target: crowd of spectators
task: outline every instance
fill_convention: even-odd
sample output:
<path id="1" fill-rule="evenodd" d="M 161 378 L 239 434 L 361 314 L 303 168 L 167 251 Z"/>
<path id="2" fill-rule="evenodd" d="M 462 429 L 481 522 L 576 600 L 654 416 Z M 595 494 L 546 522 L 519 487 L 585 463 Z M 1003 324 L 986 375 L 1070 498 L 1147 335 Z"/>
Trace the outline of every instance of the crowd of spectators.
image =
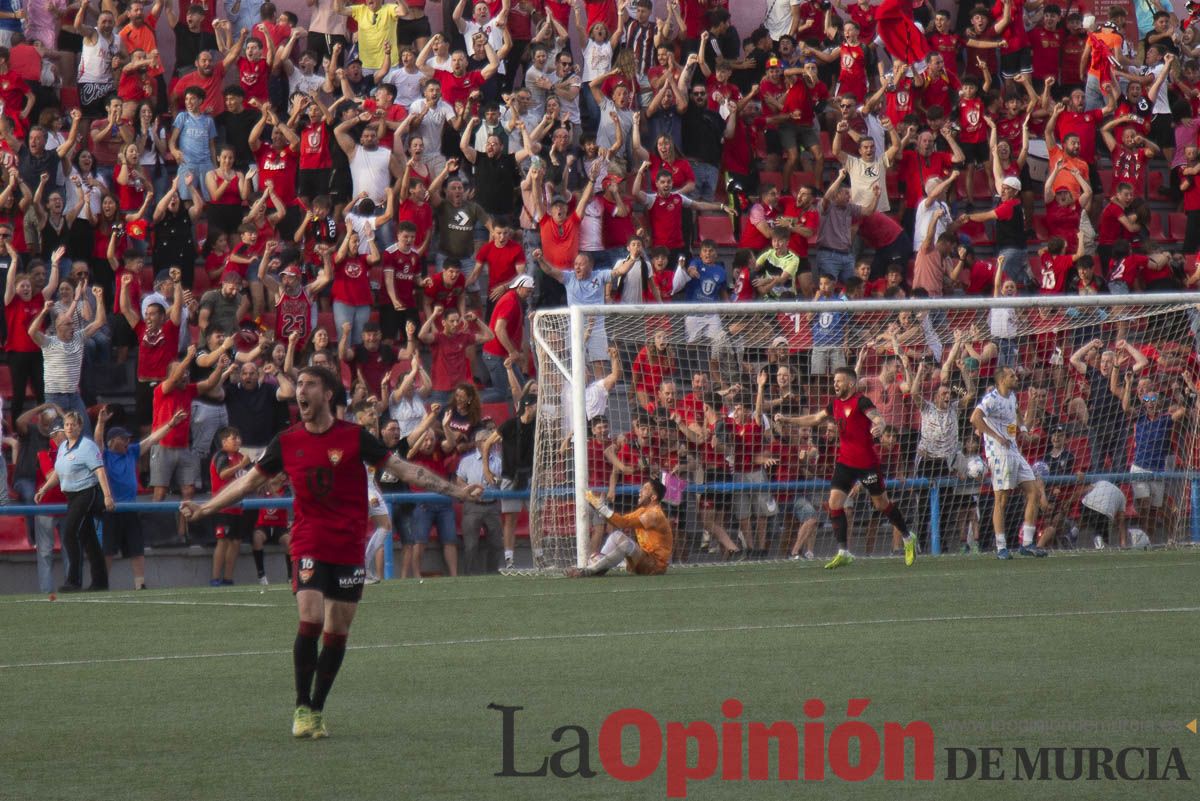
<path id="1" fill-rule="evenodd" d="M 136 518 L 111 507 L 148 489 L 155 500 L 209 491 L 239 474 L 289 422 L 295 369 L 325 364 L 346 379 L 339 412 L 371 427 L 398 453 L 444 475 L 498 489 L 529 488 L 536 414 L 567 421 L 569 387 L 553 375 L 534 380 L 529 313 L 575 304 L 928 298 L 1168 291 L 1200 284 L 1192 256 L 1200 246 L 1200 46 L 1195 27 L 1150 3 L 1112 6 L 1100 20 L 1041 1 L 999 0 L 993 6 L 769 0 L 761 27 L 739 33 L 724 0 L 504 0 L 443 2 L 443 18 L 431 25 L 424 2 L 309 0 L 299 14 L 259 0 L 217 3 L 51 1 L 0 14 L 0 282 L 4 283 L 5 441 L 12 449 L 9 500 L 54 502 L 58 452 L 94 435 L 105 469 L 101 531 L 62 531 L 71 589 L 79 585 L 81 552 L 140 557 L 144 543 Z M 823 515 L 817 492 L 685 492 L 688 483 L 826 479 L 837 427 L 808 432 L 776 421 L 824 406 L 833 369 L 851 364 L 890 426 L 880 442 L 890 478 L 969 478 L 979 445 L 965 422 L 997 366 L 1020 368 L 1024 448 L 1051 473 L 1155 471 L 1193 464 L 1196 356 L 1188 312 L 1131 319 L 1046 310 L 954 316 L 889 306 L 870 320 L 831 310 L 796 322 L 694 315 L 611 333 L 597 317 L 587 333 L 590 482 L 611 489 L 669 475 L 668 501 L 683 532 L 678 559 L 692 558 L 707 538 L 727 555 L 810 554 Z M 508 499 L 462 509 L 426 502 L 396 508 L 405 574 L 416 575 L 434 529 L 449 573 L 482 571 L 512 564 L 522 502 Z M 279 513 L 226 511 L 212 533 L 177 528 L 178 541 L 216 536 L 213 583 L 230 582 L 239 541 L 253 542 L 260 577 L 263 544 L 287 536 Z M 1129 484 L 1139 525 L 1161 540 L 1177 527 L 1181 508 L 1160 480 Z M 975 547 L 977 484 L 941 503 L 943 538 Z M 1049 483 L 1044 539 L 1068 538 L 1082 486 Z M 53 586 L 54 516 L 29 518 L 43 590 Z M 610 394 L 626 396 L 629 416 L 607 416 Z M 896 48 L 895 25 L 922 37 Z M 381 474 L 385 493 L 405 489 Z"/>

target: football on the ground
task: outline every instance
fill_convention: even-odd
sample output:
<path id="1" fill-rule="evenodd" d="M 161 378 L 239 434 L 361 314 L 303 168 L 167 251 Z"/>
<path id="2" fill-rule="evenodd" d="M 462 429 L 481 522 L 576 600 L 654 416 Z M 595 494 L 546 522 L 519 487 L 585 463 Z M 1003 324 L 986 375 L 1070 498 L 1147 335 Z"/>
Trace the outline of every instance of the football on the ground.
<path id="1" fill-rule="evenodd" d="M 1149 548 L 1151 544 L 1150 540 L 1146 532 L 1139 528 L 1130 528 L 1128 534 L 1131 547 L 1136 550 L 1145 550 Z"/>
<path id="2" fill-rule="evenodd" d="M 967 475 L 972 479 L 982 479 L 986 471 L 986 466 L 984 460 L 978 456 L 971 456 L 967 462 Z"/>

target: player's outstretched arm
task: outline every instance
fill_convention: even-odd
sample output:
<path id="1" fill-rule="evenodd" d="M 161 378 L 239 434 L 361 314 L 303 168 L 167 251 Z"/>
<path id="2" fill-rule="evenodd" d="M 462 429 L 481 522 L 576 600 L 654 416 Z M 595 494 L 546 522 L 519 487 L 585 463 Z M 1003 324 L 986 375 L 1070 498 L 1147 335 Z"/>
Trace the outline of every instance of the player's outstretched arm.
<path id="1" fill-rule="evenodd" d="M 817 412 L 802 416 L 789 416 L 781 414 L 776 414 L 774 418 L 775 422 L 782 425 L 792 425 L 802 427 L 812 427 L 819 424 L 829 416 L 825 410 L 822 410 Z"/>
<path id="2" fill-rule="evenodd" d="M 456 486 L 449 481 L 440 477 L 428 469 L 401 459 L 393 455 L 387 461 L 385 469 L 402 480 L 414 486 L 451 497 L 461 501 L 477 501 L 482 497 L 484 489 L 481 485 L 473 484 Z"/>
<path id="3" fill-rule="evenodd" d="M 185 501 L 180 504 L 180 512 L 184 519 L 190 521 L 196 520 L 239 502 L 246 496 L 254 493 L 269 480 L 269 476 L 258 469 L 250 469 L 241 477 L 237 479 L 202 504 L 190 501 Z"/>

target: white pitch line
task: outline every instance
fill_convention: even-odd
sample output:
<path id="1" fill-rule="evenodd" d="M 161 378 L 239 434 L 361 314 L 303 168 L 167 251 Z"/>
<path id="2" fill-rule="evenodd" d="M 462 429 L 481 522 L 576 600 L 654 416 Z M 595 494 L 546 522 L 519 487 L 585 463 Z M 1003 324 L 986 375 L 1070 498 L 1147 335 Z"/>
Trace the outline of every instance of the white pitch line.
<path id="1" fill-rule="evenodd" d="M 1200 613 L 1200 606 L 1155 608 L 1016 613 L 1004 614 L 929 616 L 910 618 L 884 618 L 857 620 L 745 625 L 600 632 L 576 632 L 560 634 L 522 635 L 400 642 L 349 646 L 349 650 L 376 650 L 572 640 L 602 639 L 613 637 L 668 636 L 695 634 L 728 633 L 932 623 L 996 621 L 1140 614 L 1185 614 Z M 291 650 L 260 650 L 210 653 L 47 661 L 0 664 L 0 670 L 9 669 L 206 659 L 291 654 Z"/>
<path id="2" fill-rule="evenodd" d="M 250 607 L 255 608 L 277 608 L 290 607 L 291 604 L 276 604 L 241 602 L 199 601 L 171 600 L 159 600 L 148 598 L 144 600 L 121 598 L 60 598 L 53 603 L 83 604 L 155 605 L 184 606 Z M 29 602 L 51 602 L 47 599 L 34 599 Z"/>

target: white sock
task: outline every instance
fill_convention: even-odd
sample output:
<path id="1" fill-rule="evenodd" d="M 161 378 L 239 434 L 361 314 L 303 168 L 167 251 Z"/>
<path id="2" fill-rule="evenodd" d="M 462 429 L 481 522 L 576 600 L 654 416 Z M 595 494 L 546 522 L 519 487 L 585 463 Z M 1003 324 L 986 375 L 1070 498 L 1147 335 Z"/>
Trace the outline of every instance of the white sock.
<path id="1" fill-rule="evenodd" d="M 1036 525 L 1025 523 L 1022 527 L 1022 546 L 1031 546 L 1033 545 L 1036 532 Z"/>
<path id="2" fill-rule="evenodd" d="M 1003 532 L 996 532 L 995 535 L 996 547 L 998 552 L 1005 550 L 1007 550 L 1006 534 Z"/>
<path id="3" fill-rule="evenodd" d="M 850 551 L 846 548 L 839 548 L 838 553 L 840 555 L 850 556 L 851 555 Z"/>
<path id="4" fill-rule="evenodd" d="M 504 549 L 504 556 L 506 560 L 512 560 L 514 557 L 514 551 L 509 549 Z"/>

